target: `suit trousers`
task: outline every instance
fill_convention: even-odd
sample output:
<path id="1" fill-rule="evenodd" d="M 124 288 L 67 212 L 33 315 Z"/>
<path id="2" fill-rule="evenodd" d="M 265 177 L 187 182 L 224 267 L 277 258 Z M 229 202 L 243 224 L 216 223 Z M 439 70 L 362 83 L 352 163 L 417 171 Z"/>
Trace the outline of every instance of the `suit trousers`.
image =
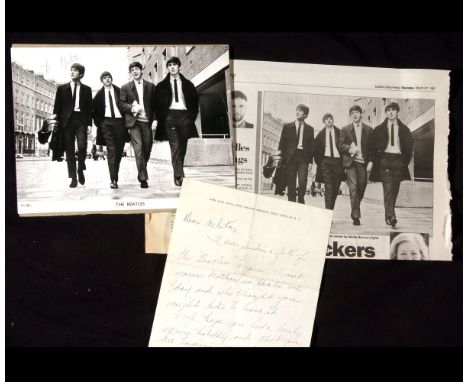
<path id="1" fill-rule="evenodd" d="M 341 183 L 342 175 L 342 163 L 341 158 L 324 157 L 321 163 L 321 169 L 324 182 L 325 186 L 325 208 L 330 210 L 334 210 L 335 203 L 338 193 L 339 188 Z"/>
<path id="2" fill-rule="evenodd" d="M 118 181 L 118 176 L 123 150 L 125 145 L 126 129 L 123 118 L 109 118 L 105 117 L 101 125 L 101 129 L 107 148 L 108 164 L 110 177 L 111 181 Z"/>
<path id="3" fill-rule="evenodd" d="M 385 216 L 387 218 L 391 218 L 396 217 L 395 212 L 395 206 L 399 191 L 402 177 L 403 167 L 402 159 L 400 154 L 395 154 L 385 153 L 382 158 L 379 169 L 383 187 L 384 200 Z"/>
<path id="4" fill-rule="evenodd" d="M 77 179 L 77 171 L 75 151 L 75 138 L 77 143 L 78 155 L 77 153 L 78 165 L 78 171 L 82 171 L 86 169 L 85 161 L 87 152 L 87 128 L 81 119 L 80 112 L 73 112 L 68 122 L 63 131 L 63 135 L 68 171 L 68 178 Z"/>
<path id="5" fill-rule="evenodd" d="M 303 150 L 297 149 L 296 150 L 286 167 L 286 173 L 288 192 L 288 201 L 296 202 L 296 180 L 298 177 L 298 183 L 297 202 L 300 203 L 305 204 L 304 198 L 306 190 L 307 183 L 308 167 L 308 162 L 305 157 Z"/>
<path id="6" fill-rule="evenodd" d="M 183 167 L 190 133 L 193 123 L 189 118 L 187 110 L 170 110 L 165 122 L 165 126 L 170 146 L 172 163 L 174 175 L 174 178 L 182 178 L 185 176 Z"/>
<path id="7" fill-rule="evenodd" d="M 147 166 L 150 156 L 153 143 L 153 135 L 149 123 L 137 120 L 134 125 L 129 131 L 131 139 L 131 142 L 136 160 L 136 164 L 138 172 L 138 180 L 141 182 L 148 180 Z"/>
<path id="8" fill-rule="evenodd" d="M 348 189 L 349 189 L 351 208 L 351 218 L 361 218 L 360 205 L 363 198 L 367 184 L 367 166 L 363 163 L 353 161 L 350 167 L 346 169 L 346 174 Z"/>

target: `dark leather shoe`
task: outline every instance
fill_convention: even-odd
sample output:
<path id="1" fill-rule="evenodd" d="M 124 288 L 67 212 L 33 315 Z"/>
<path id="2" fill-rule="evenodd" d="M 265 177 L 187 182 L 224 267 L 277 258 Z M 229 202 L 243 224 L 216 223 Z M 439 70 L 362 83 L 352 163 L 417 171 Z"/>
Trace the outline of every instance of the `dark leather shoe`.
<path id="1" fill-rule="evenodd" d="M 77 187 L 77 183 L 78 184 L 76 179 L 72 179 L 72 180 L 69 186 L 70 188 L 74 188 Z"/>
<path id="2" fill-rule="evenodd" d="M 387 225 L 391 225 L 390 218 L 389 217 L 385 217 L 385 222 Z"/>
<path id="3" fill-rule="evenodd" d="M 358 218 L 353 218 L 353 225 L 359 226 L 361 223 L 360 224 L 360 219 Z"/>
<path id="4" fill-rule="evenodd" d="M 140 187 L 143 188 L 147 188 L 149 187 L 147 181 L 142 181 L 139 183 L 141 183 Z"/>
<path id="5" fill-rule="evenodd" d="M 391 223 L 392 228 L 396 228 L 395 227 L 397 223 L 397 219 L 394 217 L 393 216 L 390 220 L 390 225 Z"/>
<path id="6" fill-rule="evenodd" d="M 84 174 L 82 170 L 78 170 L 78 180 L 81 185 L 84 185 L 85 183 L 85 178 Z"/>
<path id="7" fill-rule="evenodd" d="M 118 185 L 116 181 L 112 181 L 110 185 L 110 188 L 113 189 L 117 189 L 118 187 Z"/>
<path id="8" fill-rule="evenodd" d="M 182 186 L 183 180 L 183 178 L 181 177 L 177 177 L 179 178 L 175 178 L 174 181 L 175 185 L 179 187 Z"/>

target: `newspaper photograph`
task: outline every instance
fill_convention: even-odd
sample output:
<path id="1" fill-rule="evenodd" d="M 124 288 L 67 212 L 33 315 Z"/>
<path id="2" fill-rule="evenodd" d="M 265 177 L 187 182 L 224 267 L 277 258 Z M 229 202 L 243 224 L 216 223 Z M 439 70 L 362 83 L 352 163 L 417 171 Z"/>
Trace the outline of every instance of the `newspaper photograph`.
<path id="1" fill-rule="evenodd" d="M 233 111 L 238 188 L 279 199 L 334 210 L 333 221 L 326 258 L 347 259 L 380 259 L 451 260 L 450 187 L 447 174 L 449 118 L 448 114 L 449 72 L 437 70 L 367 68 L 234 60 L 232 67 L 234 76 Z"/>
<path id="2" fill-rule="evenodd" d="M 234 128 L 237 189 L 333 210 L 334 214 L 327 254 L 328 259 L 372 259 L 451 260 L 450 189 L 447 175 L 449 71 L 435 70 L 368 68 L 235 60 L 231 64 L 234 85 L 231 95 L 231 115 Z M 147 225 L 147 252 L 153 253 L 154 246 L 148 235 L 162 230 L 155 219 Z M 167 249 L 160 246 L 157 253 L 167 253 Z"/>
<path id="3" fill-rule="evenodd" d="M 12 88 L 6 91 L 12 92 L 15 147 L 18 215 L 23 216 L 60 215 L 98 213 L 139 213 L 151 211 L 168 211 L 176 208 L 181 186 L 186 177 L 228 187 L 235 187 L 235 172 L 229 115 L 231 86 L 228 45 L 162 46 L 114 46 L 14 45 L 11 49 Z"/>

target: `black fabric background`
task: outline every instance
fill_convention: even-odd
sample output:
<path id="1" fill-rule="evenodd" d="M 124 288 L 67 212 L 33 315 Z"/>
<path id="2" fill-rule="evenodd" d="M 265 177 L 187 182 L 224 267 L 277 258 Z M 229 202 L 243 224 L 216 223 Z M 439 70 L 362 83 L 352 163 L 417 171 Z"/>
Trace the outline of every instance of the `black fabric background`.
<path id="1" fill-rule="evenodd" d="M 20 33 L 6 35 L 6 126 L 12 126 L 11 75 L 9 49 L 11 43 L 146 43 L 150 45 L 157 43 L 228 43 L 231 48 L 231 58 L 298 62 L 323 64 L 445 69 L 451 70 L 450 125 L 450 154 L 449 175 L 453 185 L 453 203 L 454 261 L 449 263 L 433 262 L 404 262 L 353 260 L 326 262 L 311 345 L 315 347 L 408 346 L 462 346 L 462 236 L 461 232 L 462 190 L 462 53 L 460 33 L 256 33 L 203 33 L 86 34 L 41 34 Z M 144 254 L 144 215 L 100 215 L 32 218 L 18 218 L 16 207 L 14 141 L 13 129 L 6 127 L 6 186 L 5 190 L 6 234 L 5 260 L 6 268 L 6 347 L 130 346 L 143 348 L 148 342 L 166 256 Z"/>

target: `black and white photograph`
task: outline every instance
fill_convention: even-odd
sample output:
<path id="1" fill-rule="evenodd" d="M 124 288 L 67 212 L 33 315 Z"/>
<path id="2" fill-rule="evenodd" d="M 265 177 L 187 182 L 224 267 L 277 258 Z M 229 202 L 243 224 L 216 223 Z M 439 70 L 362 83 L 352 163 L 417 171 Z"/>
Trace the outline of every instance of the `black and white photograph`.
<path id="1" fill-rule="evenodd" d="M 235 187 L 229 108 L 231 91 L 229 61 L 229 49 L 228 45 L 162 46 L 19 46 L 11 47 L 12 85 L 15 144 L 18 214 L 23 215 L 49 215 L 116 212 L 125 213 L 171 209 L 176 208 L 178 196 L 185 177 L 228 187 Z"/>
<path id="2" fill-rule="evenodd" d="M 391 243 L 390 244 L 390 260 L 410 260 L 421 261 L 430 260 L 429 251 L 429 234 L 423 233 L 403 232 L 405 233 L 391 233 L 390 236 Z"/>
<path id="3" fill-rule="evenodd" d="M 261 179 L 260 192 L 281 199 L 327 209 L 334 210 L 332 233 L 337 234 L 373 235 L 386 236 L 393 232 L 415 231 L 432 235 L 433 223 L 433 172 L 435 117 L 435 101 L 431 99 L 389 98 L 291 93 L 285 92 L 263 92 L 263 112 L 261 164 L 264 169 Z"/>

